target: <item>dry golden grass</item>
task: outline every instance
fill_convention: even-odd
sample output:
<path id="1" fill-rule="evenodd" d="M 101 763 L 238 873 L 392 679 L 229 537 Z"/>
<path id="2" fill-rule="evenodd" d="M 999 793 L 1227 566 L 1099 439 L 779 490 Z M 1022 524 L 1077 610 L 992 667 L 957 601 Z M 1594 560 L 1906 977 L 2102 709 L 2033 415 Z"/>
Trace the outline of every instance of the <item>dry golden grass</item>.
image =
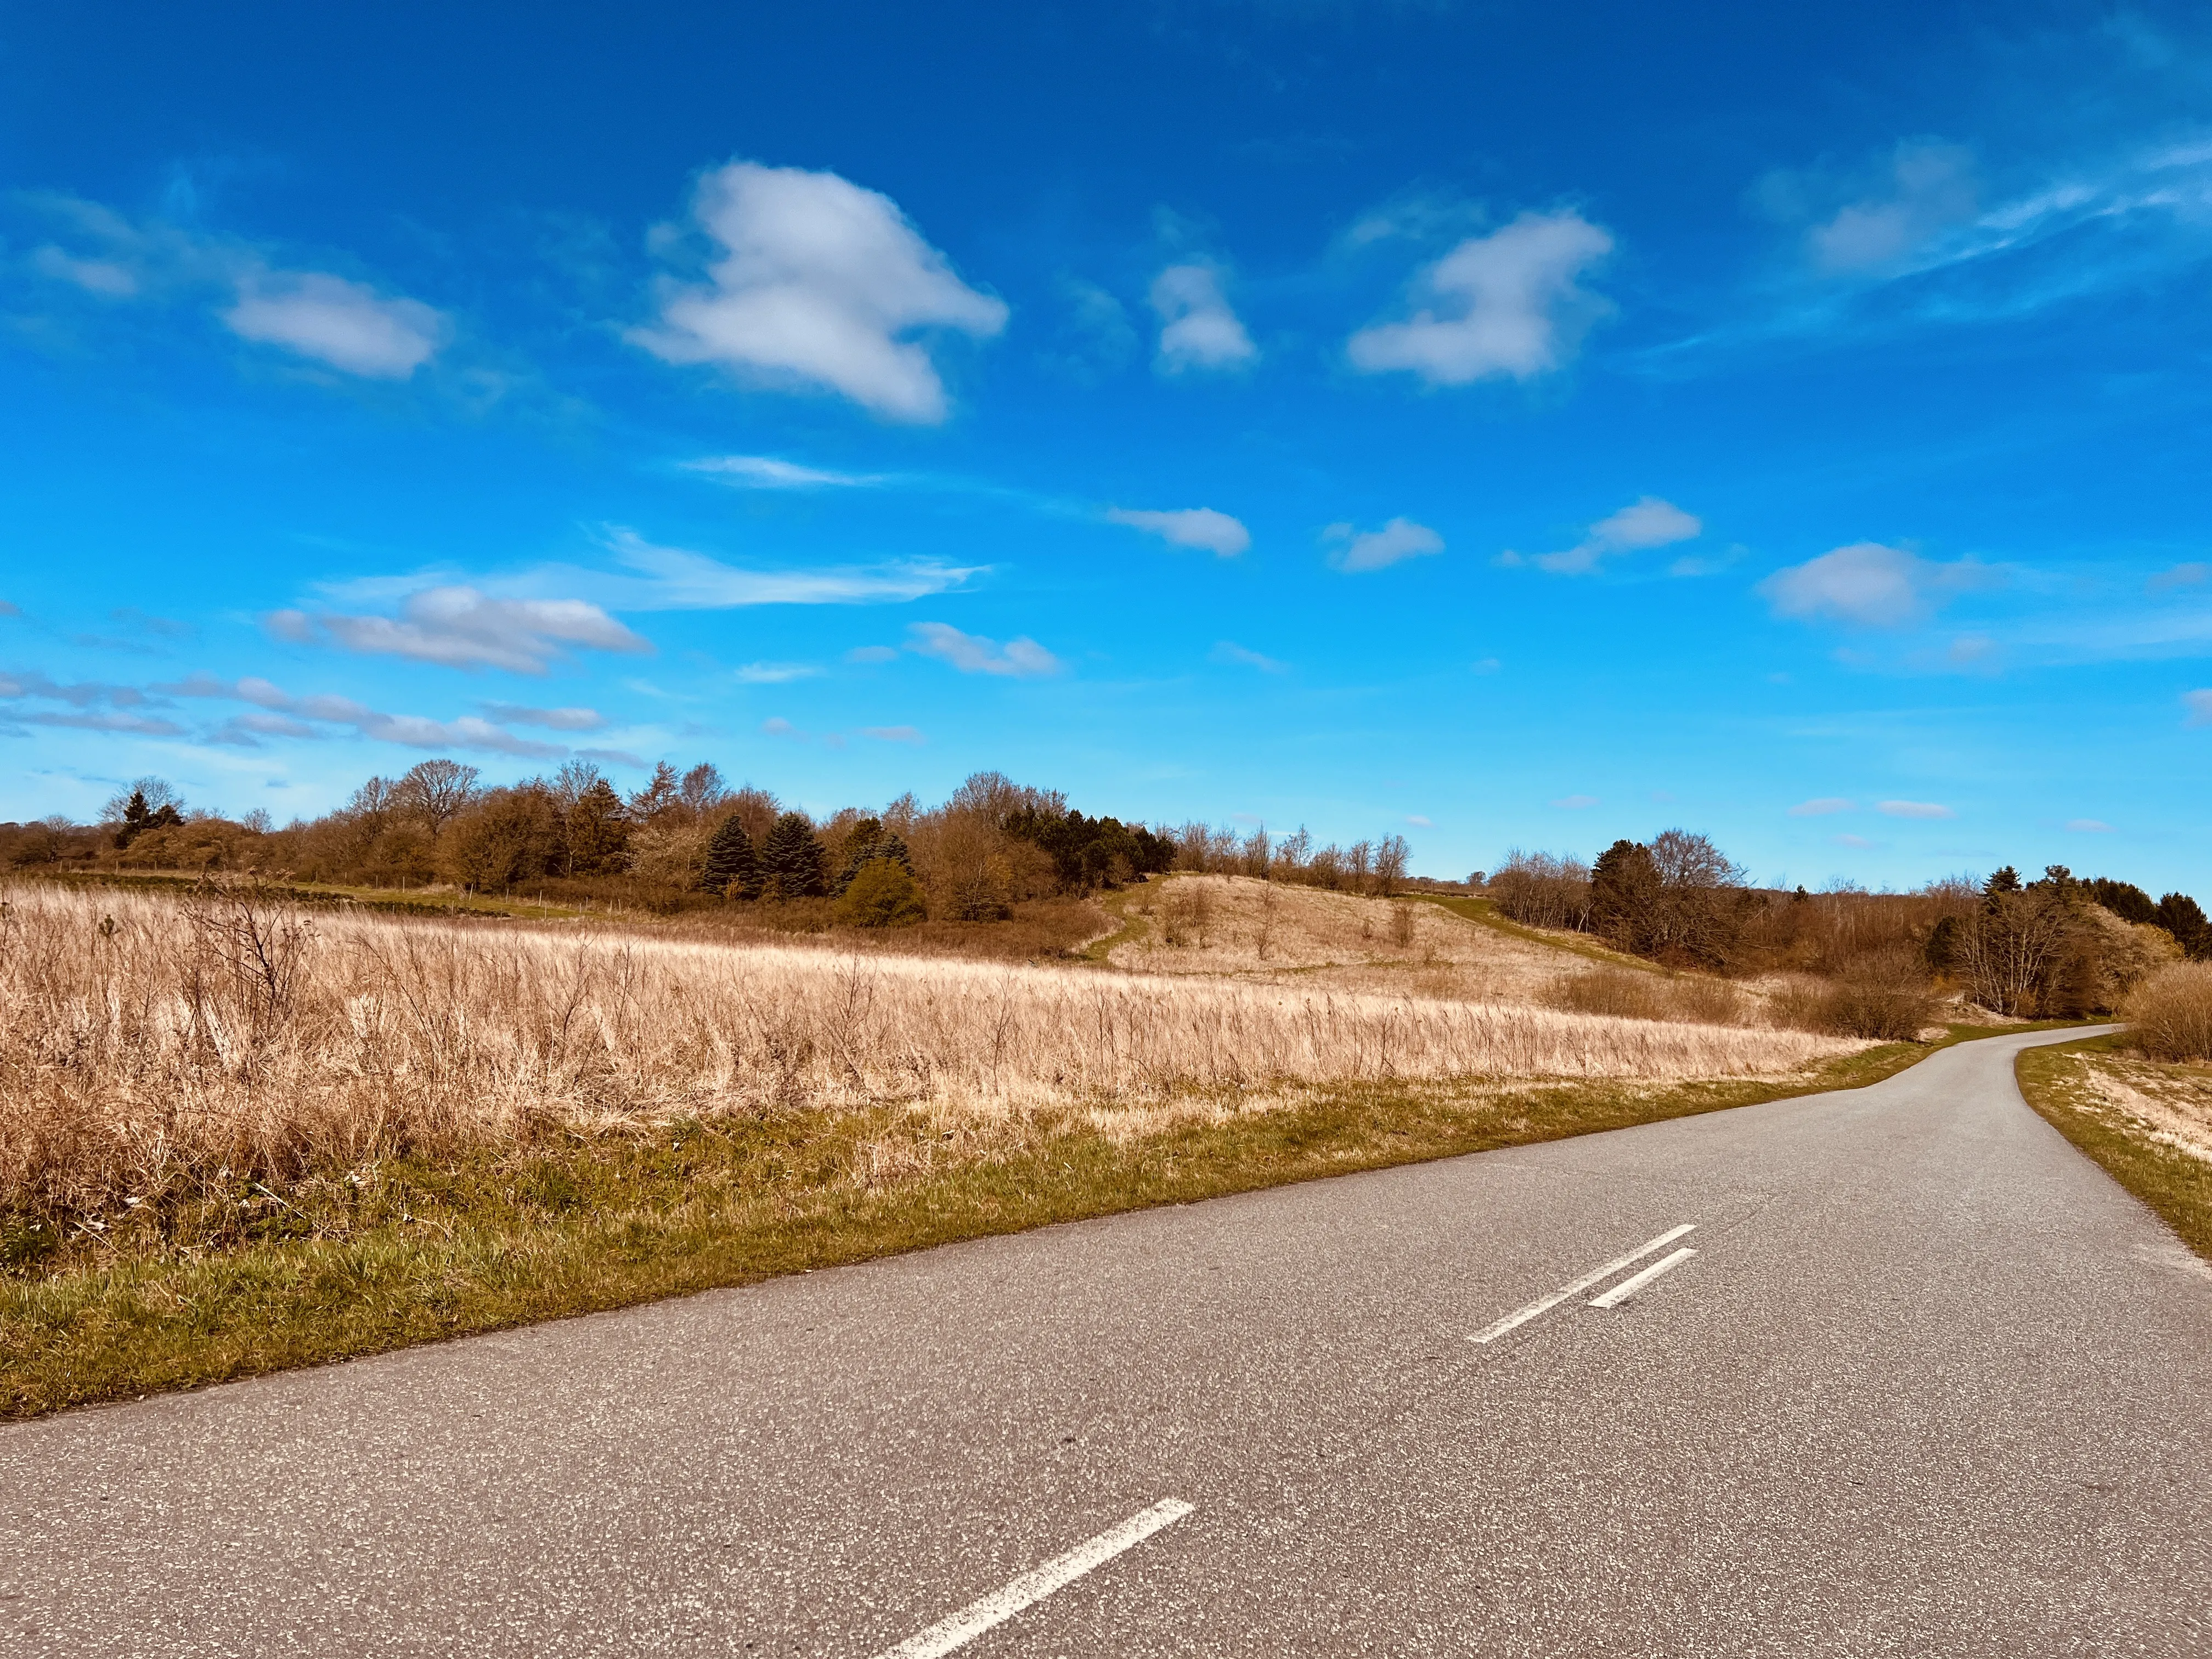
<path id="1" fill-rule="evenodd" d="M 155 895 L 15 887 L 0 915 L 0 1210 L 82 1217 L 249 1176 L 282 1182 L 311 1168 L 362 1167 L 392 1156 L 523 1143 L 553 1131 L 636 1131 L 676 1120 L 896 1104 L 931 1113 L 946 1132 L 1029 1112 L 1082 1110 L 1138 1133 L 1174 1118 L 1179 1103 L 1331 1084 L 1458 1079 L 1723 1079 L 1784 1074 L 1863 1045 L 1801 1033 L 1640 1021 L 1499 1003 L 1352 994 L 1334 988 L 841 953 L 789 945 L 724 945 L 630 933 L 290 911 L 234 890 L 182 902 Z M 1454 919 L 1421 914 L 1413 921 L 1413 949 Z"/>
<path id="2" fill-rule="evenodd" d="M 1115 946 L 1109 958 L 1117 966 L 1149 973 L 1183 975 L 1231 975 L 1249 980 L 1319 984 L 1357 991 L 1407 991 L 1429 997 L 1519 1002 L 1541 1001 L 1548 985 L 1573 958 L 1544 943 L 1499 932 L 1421 901 L 1380 899 L 1241 877 L 1180 875 L 1129 890 L 1120 902 L 1124 915 L 1139 927 L 1136 936 Z"/>

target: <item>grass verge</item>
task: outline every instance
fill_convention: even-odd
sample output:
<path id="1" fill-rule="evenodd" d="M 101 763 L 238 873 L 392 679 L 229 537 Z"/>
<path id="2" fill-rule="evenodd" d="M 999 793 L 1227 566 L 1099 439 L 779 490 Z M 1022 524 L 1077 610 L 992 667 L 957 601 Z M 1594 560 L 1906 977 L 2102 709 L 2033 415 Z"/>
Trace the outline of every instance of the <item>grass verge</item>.
<path id="1" fill-rule="evenodd" d="M 1061 1222 L 1630 1126 L 1884 1079 L 1942 1045 L 1898 1043 L 1862 1051 L 1791 1079 L 1635 1086 L 1567 1084 L 1318 1091 L 1290 1105 L 1204 1115 L 1137 1139 L 1115 1139 L 1079 1116 L 1042 1124 L 1020 1146 L 972 1157 L 948 1149 L 923 1118 L 896 1109 L 677 1124 L 653 1139 L 568 1137 L 504 1153 L 381 1164 L 372 1179 L 329 1179 L 240 1203 L 220 1231 L 173 1218 L 59 1249 L 18 1232 L 0 1243 L 0 1413 L 6 1419 L 334 1360 Z"/>
<path id="2" fill-rule="evenodd" d="M 2065 1138 L 2159 1216 L 2199 1255 L 2212 1261 L 2212 1164 L 2157 1140 L 2141 1121 L 2112 1108 L 2095 1083 L 2094 1071 L 2100 1056 L 2119 1056 L 2126 1041 L 2118 1033 L 2073 1043 L 2022 1050 L 2016 1063 L 2017 1081 L 2027 1103 Z M 2203 1067 L 2159 1066 L 2156 1071 L 2183 1075 L 2202 1088 L 2205 1082 Z"/>

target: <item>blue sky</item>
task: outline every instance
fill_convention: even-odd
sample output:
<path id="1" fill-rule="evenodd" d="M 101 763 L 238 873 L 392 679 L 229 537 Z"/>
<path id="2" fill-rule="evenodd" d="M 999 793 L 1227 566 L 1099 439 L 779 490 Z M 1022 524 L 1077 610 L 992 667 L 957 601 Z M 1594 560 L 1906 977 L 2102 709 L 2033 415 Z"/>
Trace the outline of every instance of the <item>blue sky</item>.
<path id="1" fill-rule="evenodd" d="M 628 785 L 654 759 L 708 760 L 815 809 L 945 792 L 979 767 L 1064 789 L 1086 810 L 1410 838 L 1420 872 L 1459 874 L 1518 846 L 1584 852 L 1678 823 L 1709 831 L 1763 879 L 1910 884 L 1949 871 L 2055 862 L 2203 891 L 2211 713 L 2212 17 L 2195 8 L 1225 3 L 1060 6 L 14 8 L 0 28 L 0 816 L 90 815 L 121 780 L 159 772 L 198 804 L 288 817 L 329 809 L 362 776 L 452 752 L 506 778 L 591 754 Z"/>

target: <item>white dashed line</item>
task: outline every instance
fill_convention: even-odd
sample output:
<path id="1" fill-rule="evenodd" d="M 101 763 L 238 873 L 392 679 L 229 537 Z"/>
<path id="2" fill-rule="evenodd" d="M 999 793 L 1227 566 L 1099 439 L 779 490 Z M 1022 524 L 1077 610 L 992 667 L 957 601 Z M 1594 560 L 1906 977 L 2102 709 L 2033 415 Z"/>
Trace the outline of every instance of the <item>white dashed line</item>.
<path id="1" fill-rule="evenodd" d="M 1488 1344 L 1595 1285 L 1608 1277 L 1694 1230 L 1696 1224 L 1683 1224 L 1654 1238 L 1635 1250 L 1607 1263 L 1543 1297 L 1505 1316 L 1471 1339 L 1478 1344 Z M 1638 1285 L 1655 1274 L 1648 1272 L 1630 1283 Z"/>
<path id="2" fill-rule="evenodd" d="M 1019 1576 L 1007 1584 L 878 1656 L 877 1659 L 939 1659 L 1191 1513 L 1191 1504 L 1168 1498 L 1063 1554 Z"/>
<path id="3" fill-rule="evenodd" d="M 1656 1279 L 1697 1254 L 1695 1249 L 1686 1248 L 1676 1251 L 1600 1295 L 1590 1299 L 1589 1306 L 1607 1309 L 1617 1307 Z"/>

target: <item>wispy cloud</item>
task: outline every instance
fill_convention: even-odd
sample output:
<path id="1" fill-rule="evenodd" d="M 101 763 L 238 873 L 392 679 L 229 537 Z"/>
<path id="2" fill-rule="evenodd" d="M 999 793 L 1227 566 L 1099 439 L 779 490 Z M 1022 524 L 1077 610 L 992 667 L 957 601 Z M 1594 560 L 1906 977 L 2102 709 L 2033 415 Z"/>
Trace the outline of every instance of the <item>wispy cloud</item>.
<path id="1" fill-rule="evenodd" d="M 830 488 L 859 488 L 876 486 L 890 481 L 887 475 L 863 475 L 822 469 L 774 457 L 743 455 L 730 455 L 692 459 L 679 464 L 684 470 L 709 476 L 736 487 L 758 489 L 800 490 Z"/>
<path id="2" fill-rule="evenodd" d="M 1556 808 L 1572 811 L 1585 810 L 1601 804 L 1600 798 L 1587 794 L 1571 794 L 1567 796 L 1553 799 L 1548 804 Z"/>
<path id="3" fill-rule="evenodd" d="M 704 173 L 695 190 L 689 229 L 712 245 L 701 282 L 664 274 L 656 285 L 657 322 L 630 332 L 633 341 L 670 362 L 714 365 L 749 383 L 775 389 L 832 391 L 890 420 L 933 424 L 947 417 L 950 401 L 926 336 L 933 331 L 956 331 L 986 339 L 1005 327 L 1006 304 L 967 286 L 890 198 L 830 173 L 734 161 Z M 684 237 L 670 232 L 659 238 L 665 251 L 678 252 Z"/>
<path id="4" fill-rule="evenodd" d="M 1458 386 L 1495 376 L 1528 380 L 1559 368 L 1573 356 L 1589 327 L 1612 307 L 1581 284 L 1582 275 L 1612 252 L 1613 235 L 1569 209 L 1549 214 L 1526 213 L 1490 234 L 1468 238 L 1441 258 L 1417 271 L 1410 287 L 1409 317 L 1364 327 L 1351 337 L 1346 348 L 1353 367 L 1368 373 L 1410 372 L 1434 386 Z"/>
<path id="5" fill-rule="evenodd" d="M 1321 534 L 1324 543 L 1337 544 L 1329 559 L 1334 568 L 1347 574 L 1360 574 L 1381 569 L 1410 558 L 1442 553 L 1446 544 L 1436 531 L 1401 516 L 1391 520 L 1376 531 L 1359 532 L 1350 522 L 1328 525 Z"/>
<path id="6" fill-rule="evenodd" d="M 155 219 L 135 222 L 104 205 L 64 195 L 48 194 L 24 198 L 62 240 L 35 248 L 29 263 L 33 273 L 112 305 L 200 303 L 233 335 L 360 378 L 407 380 L 448 343 L 453 330 L 447 315 L 417 300 L 382 291 L 366 281 L 287 263 L 264 245 L 191 230 Z"/>
<path id="7" fill-rule="evenodd" d="M 1258 349 L 1223 293 L 1220 270 L 1208 263 L 1183 263 L 1163 270 L 1152 285 L 1149 301 L 1162 323 L 1156 362 L 1162 372 L 1177 374 L 1190 371 L 1245 368 L 1259 358 Z"/>
<path id="8" fill-rule="evenodd" d="M 583 732 L 601 729 L 606 723 L 603 715 L 590 708 L 573 707 L 545 708 L 500 702 L 489 702 L 480 705 L 490 718 L 511 725 L 525 725 L 565 732 Z"/>
<path id="9" fill-rule="evenodd" d="M 1287 672 L 1288 665 L 1232 641 L 1225 640 L 1217 642 L 1209 653 L 1210 659 L 1218 664 L 1249 667 L 1266 673 L 1277 674 Z"/>
<path id="10" fill-rule="evenodd" d="M 802 664 L 755 662 L 744 665 L 734 671 L 736 678 L 743 684 L 784 684 L 816 676 L 821 672 L 813 666 Z"/>
<path id="11" fill-rule="evenodd" d="M 181 697 L 245 702 L 259 712 L 232 717 L 208 736 L 208 742 L 257 748 L 264 738 L 320 738 L 331 735 L 325 727 L 347 728 L 364 738 L 420 750 L 498 753 L 526 758 L 556 758 L 570 752 L 565 747 L 523 738 L 489 720 L 470 715 L 446 722 L 422 716 L 389 714 L 343 696 L 326 695 L 294 696 L 264 678 L 250 677 L 228 683 L 201 673 L 163 690 Z M 588 710 L 525 710 L 531 714 L 589 714 Z M 542 720 L 532 722 L 560 729 L 581 729 Z"/>
<path id="12" fill-rule="evenodd" d="M 490 667 L 540 675 L 571 647 L 623 653 L 650 653 L 653 647 L 595 605 L 579 599 L 497 599 L 472 587 L 454 586 L 422 589 L 404 599 L 398 617 L 277 611 L 264 619 L 270 634 L 298 645 L 331 644 L 359 653 L 391 655 L 469 670 Z"/>
<path id="13" fill-rule="evenodd" d="M 1674 544 L 1698 538 L 1703 532 L 1702 520 L 1664 500 L 1646 495 L 1590 526 L 1581 541 L 1571 548 L 1530 556 L 1510 550 L 1500 555 L 1498 562 L 1508 566 L 1532 565 L 1553 574 L 1583 574 L 1595 571 L 1607 556 Z"/>
<path id="14" fill-rule="evenodd" d="M 2066 821 L 2064 827 L 2069 832 L 2094 834 L 2111 834 L 2117 833 L 2113 826 L 2102 821 L 2092 818 L 2075 818 Z"/>
<path id="15" fill-rule="evenodd" d="M 2148 578 L 2146 586 L 2148 591 L 2156 593 L 2202 586 L 2212 580 L 2212 564 L 2191 562 L 2175 565 Z"/>
<path id="16" fill-rule="evenodd" d="M 879 741 L 916 745 L 923 744 L 927 740 L 918 729 L 911 726 L 896 726 L 861 727 L 860 734 Z"/>
<path id="17" fill-rule="evenodd" d="M 1957 815 L 1952 808 L 1942 805 L 1900 799 L 1890 799 L 1878 802 L 1875 809 L 1882 814 L 1895 817 L 1922 820 L 1943 820 L 1954 818 Z"/>
<path id="18" fill-rule="evenodd" d="M 1104 515 L 1111 522 L 1159 536 L 1171 544 L 1210 551 L 1222 557 L 1233 557 L 1249 549 L 1251 538 L 1246 526 L 1232 516 L 1207 507 L 1156 511 L 1110 507 Z"/>
<path id="19" fill-rule="evenodd" d="M 133 687 L 95 682 L 60 683 L 37 670 L 0 671 L 0 726 L 26 725 L 133 735 L 170 737 L 184 735 L 187 728 L 154 711 L 146 694 Z M 59 703 L 61 708 L 40 708 L 42 703 Z"/>
<path id="20" fill-rule="evenodd" d="M 1808 799 L 1788 809 L 1788 815 L 1796 817 L 1826 816 L 1856 810 L 1856 803 L 1850 799 L 1830 797 Z"/>
<path id="21" fill-rule="evenodd" d="M 919 623 L 909 626 L 910 650 L 945 662 L 963 672 L 1018 678 L 1044 677 L 1060 672 L 1063 665 L 1053 653 L 1031 639 L 1019 636 L 1001 646 L 991 639 L 964 633 L 945 623 Z"/>
<path id="22" fill-rule="evenodd" d="M 2212 726 L 2212 689 L 2190 690 L 2181 698 L 2186 711 L 2185 725 L 2193 727 Z"/>
<path id="23" fill-rule="evenodd" d="M 606 533 L 606 544 L 617 560 L 648 580 L 617 586 L 617 604 L 624 610 L 724 609 L 775 605 L 859 605 L 906 602 L 960 587 L 981 567 L 955 567 L 928 560 L 897 561 L 871 566 L 773 570 L 750 569 L 728 564 L 696 550 L 653 544 L 627 528 L 613 527 Z"/>

